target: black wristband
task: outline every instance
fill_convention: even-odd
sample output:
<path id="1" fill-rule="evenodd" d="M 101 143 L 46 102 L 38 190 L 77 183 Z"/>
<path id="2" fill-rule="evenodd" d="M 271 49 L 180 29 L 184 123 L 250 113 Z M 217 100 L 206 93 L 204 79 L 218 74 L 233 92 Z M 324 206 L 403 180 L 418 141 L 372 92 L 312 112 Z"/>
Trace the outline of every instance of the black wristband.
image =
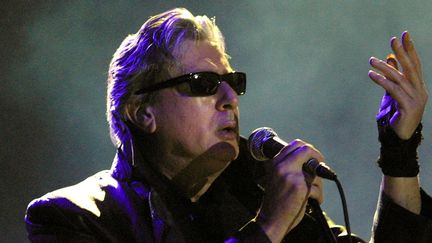
<path id="1" fill-rule="evenodd" d="M 420 123 L 411 137 L 406 140 L 400 139 L 391 127 L 385 122 L 378 120 L 379 141 L 381 142 L 380 156 L 377 162 L 383 173 L 385 175 L 396 177 L 415 177 L 419 172 L 419 166 L 418 161 L 417 148 L 422 140 L 422 136 L 421 132 L 422 128 L 422 124 Z"/>

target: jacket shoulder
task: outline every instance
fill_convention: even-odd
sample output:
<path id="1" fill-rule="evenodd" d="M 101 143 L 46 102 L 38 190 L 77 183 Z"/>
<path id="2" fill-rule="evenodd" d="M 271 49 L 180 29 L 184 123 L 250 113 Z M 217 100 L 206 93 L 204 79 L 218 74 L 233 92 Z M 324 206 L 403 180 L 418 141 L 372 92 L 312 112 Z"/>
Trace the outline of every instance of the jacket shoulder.
<path id="1" fill-rule="evenodd" d="M 25 217 L 25 221 L 29 234 L 49 234 L 50 232 L 67 231 L 91 232 L 90 225 L 96 225 L 90 222 L 96 222 L 100 221 L 103 202 L 107 196 L 111 188 L 119 188 L 118 182 L 111 176 L 109 171 L 102 171 L 75 185 L 56 190 L 32 201 L 28 205 Z"/>
<path id="2" fill-rule="evenodd" d="M 25 219 L 29 239 L 42 242 L 53 237 L 58 241 L 61 239 L 67 239 L 71 237 L 75 239 L 97 239 L 98 241 L 119 242 L 128 242 L 151 237 L 149 221 L 151 224 L 148 204 L 146 198 L 146 187 L 139 182 L 133 181 L 118 181 L 111 175 L 111 171 L 102 171 L 75 185 L 56 190 L 32 201 L 27 208 Z M 134 231 L 135 227 L 147 230 Z M 134 228 L 129 226 L 134 224 Z"/>
<path id="3" fill-rule="evenodd" d="M 102 171 L 77 184 L 50 192 L 41 197 L 31 201 L 27 209 L 27 216 L 31 216 L 34 214 L 41 216 L 41 220 L 51 214 L 44 214 L 40 215 L 41 211 L 45 213 L 46 210 L 53 210 L 70 211 L 71 213 L 75 213 L 85 211 L 96 216 L 100 216 L 100 210 L 98 209 L 97 202 L 103 201 L 106 194 L 106 189 L 110 187 L 118 188 L 118 182 L 113 178 L 111 176 L 109 171 Z"/>

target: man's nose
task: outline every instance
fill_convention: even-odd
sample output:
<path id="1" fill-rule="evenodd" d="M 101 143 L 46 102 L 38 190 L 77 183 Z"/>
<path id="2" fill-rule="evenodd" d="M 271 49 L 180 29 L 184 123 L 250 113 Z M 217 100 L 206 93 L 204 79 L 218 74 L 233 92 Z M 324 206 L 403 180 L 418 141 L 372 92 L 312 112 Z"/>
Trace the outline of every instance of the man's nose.
<path id="1" fill-rule="evenodd" d="M 217 92 L 218 98 L 217 108 L 220 110 L 236 109 L 237 108 L 239 103 L 239 99 L 237 94 L 235 90 L 226 82 L 223 81 L 218 88 Z"/>

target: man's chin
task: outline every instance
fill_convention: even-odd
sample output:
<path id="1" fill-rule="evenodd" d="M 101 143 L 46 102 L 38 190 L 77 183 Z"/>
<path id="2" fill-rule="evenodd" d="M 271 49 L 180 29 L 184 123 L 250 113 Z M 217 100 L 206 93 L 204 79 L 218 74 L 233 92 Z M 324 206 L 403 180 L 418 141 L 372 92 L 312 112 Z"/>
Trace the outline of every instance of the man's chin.
<path id="1" fill-rule="evenodd" d="M 219 142 L 211 146 L 205 153 L 206 157 L 207 157 L 212 160 L 224 161 L 228 162 L 233 160 L 236 159 L 239 153 L 239 146 L 238 141 L 234 140 L 228 140 L 230 141 L 225 141 Z"/>
<path id="2" fill-rule="evenodd" d="M 235 159 L 238 155 L 239 148 L 237 142 L 233 141 L 232 143 L 228 142 L 219 142 L 213 145 L 209 148 L 203 153 L 194 159 L 173 178 L 173 182 L 174 181 L 185 188 L 189 186 L 200 182 L 196 180 L 198 180 L 211 177 L 221 172 L 229 165 L 231 161 Z"/>

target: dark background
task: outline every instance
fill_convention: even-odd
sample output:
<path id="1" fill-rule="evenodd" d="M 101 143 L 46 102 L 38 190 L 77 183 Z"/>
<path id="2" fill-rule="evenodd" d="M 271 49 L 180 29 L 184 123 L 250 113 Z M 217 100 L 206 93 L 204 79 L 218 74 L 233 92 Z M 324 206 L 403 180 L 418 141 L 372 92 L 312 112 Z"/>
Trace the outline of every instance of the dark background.
<path id="1" fill-rule="evenodd" d="M 23 219 L 26 206 L 32 199 L 57 188 L 73 184 L 103 169 L 109 169 L 115 150 L 109 138 L 105 115 L 105 83 L 107 67 L 113 53 L 127 34 L 135 32 L 149 16 L 179 6 L 187 7 L 193 13 L 214 16 L 226 38 L 228 52 L 232 57 L 232 65 L 238 70 L 248 73 L 248 94 L 241 98 L 241 133 L 246 136 L 256 127 L 272 126 L 285 140 L 301 138 L 312 143 L 325 154 L 328 162 L 338 173 L 346 192 L 353 231 L 368 239 L 380 181 L 380 170 L 374 165 L 379 152 L 374 118 L 383 90 L 367 78 L 368 60 L 371 55 L 383 58 L 389 51 L 389 39 L 407 29 L 411 32 L 423 61 L 424 75 L 427 80 L 431 77 L 432 52 L 429 46 L 432 42 L 432 1 L 375 1 L 371 0 L 359 1 L 324 0 L 320 1 L 147 1 L 26 1 L 1 1 L 0 34 L 0 159 L 1 165 L 0 242 L 25 242 L 26 233 Z M 424 119 L 424 142 L 420 149 L 422 184 L 426 190 L 432 191 L 431 109 L 428 105 Z M 342 208 L 334 183 L 326 182 L 326 200 L 323 207 L 338 223 L 343 224 Z"/>

